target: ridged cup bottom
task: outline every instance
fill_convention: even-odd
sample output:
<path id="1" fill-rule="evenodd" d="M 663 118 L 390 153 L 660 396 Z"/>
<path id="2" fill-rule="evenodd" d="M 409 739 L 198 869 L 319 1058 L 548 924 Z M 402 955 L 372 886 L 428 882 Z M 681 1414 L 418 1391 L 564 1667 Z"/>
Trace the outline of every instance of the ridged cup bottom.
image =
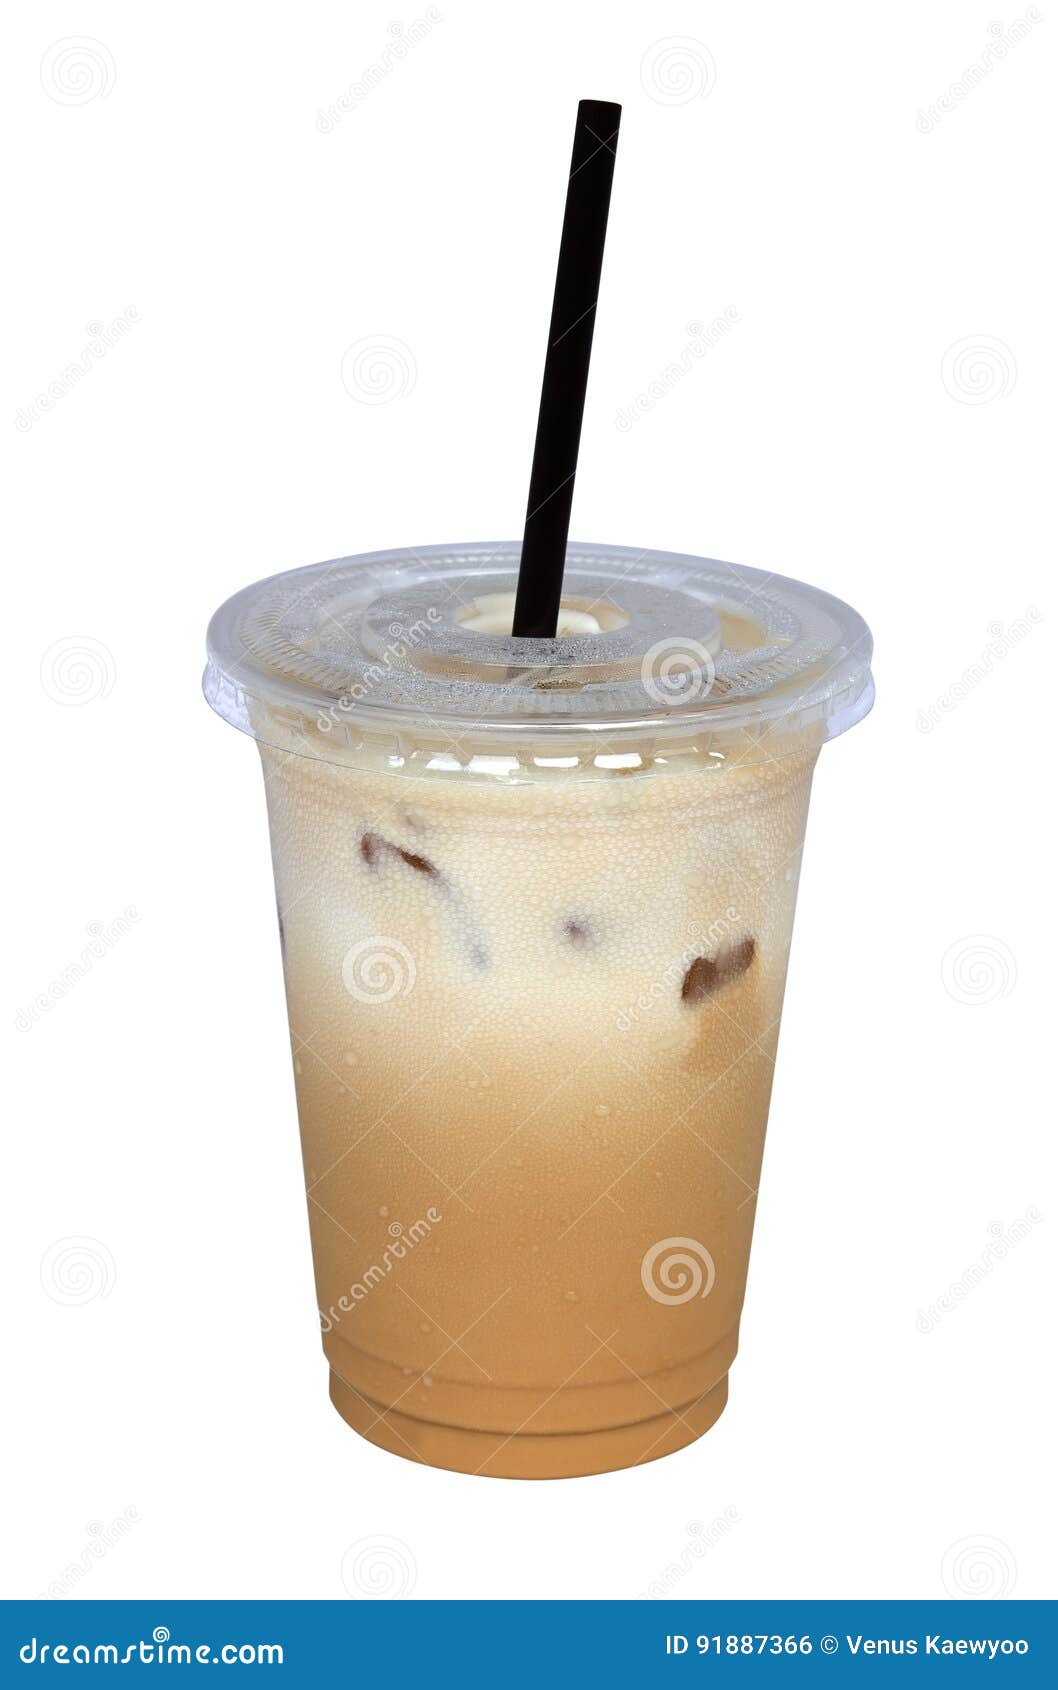
<path id="1" fill-rule="evenodd" d="M 716 1422 L 728 1399 L 727 1372 L 707 1391 L 684 1406 L 634 1423 L 579 1433 L 559 1432 L 540 1434 L 484 1431 L 427 1421 L 378 1404 L 354 1390 L 332 1370 L 329 1396 L 343 1419 L 369 1441 L 391 1453 L 435 1467 L 486 1477 L 525 1479 L 548 1479 L 584 1476 L 631 1467 L 671 1454 L 696 1440 Z"/>

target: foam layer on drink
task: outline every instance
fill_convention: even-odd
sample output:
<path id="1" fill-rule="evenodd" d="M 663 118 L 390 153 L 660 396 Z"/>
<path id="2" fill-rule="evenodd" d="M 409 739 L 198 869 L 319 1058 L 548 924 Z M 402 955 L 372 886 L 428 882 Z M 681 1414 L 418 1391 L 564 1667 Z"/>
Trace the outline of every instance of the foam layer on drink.
<path id="1" fill-rule="evenodd" d="M 814 751 L 764 764 L 516 784 L 420 778 L 339 766 L 263 748 L 320 1311 L 340 1409 L 364 1432 L 403 1454 L 486 1472 L 574 1472 L 650 1458 L 694 1437 L 720 1410 L 742 1302 Z"/>

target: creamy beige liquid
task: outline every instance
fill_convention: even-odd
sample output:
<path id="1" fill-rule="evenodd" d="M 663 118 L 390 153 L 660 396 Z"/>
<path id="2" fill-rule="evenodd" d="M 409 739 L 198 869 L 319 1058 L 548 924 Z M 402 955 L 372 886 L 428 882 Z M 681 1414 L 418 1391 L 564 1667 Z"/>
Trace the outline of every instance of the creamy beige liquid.
<path id="1" fill-rule="evenodd" d="M 675 1450 L 708 1428 L 723 1407 L 743 1296 L 814 751 L 741 767 L 544 780 L 528 785 L 356 770 L 263 746 L 318 1294 L 335 1405 L 356 1428 L 395 1453 L 460 1470 L 510 1476 L 562 1476 L 630 1465 Z"/>

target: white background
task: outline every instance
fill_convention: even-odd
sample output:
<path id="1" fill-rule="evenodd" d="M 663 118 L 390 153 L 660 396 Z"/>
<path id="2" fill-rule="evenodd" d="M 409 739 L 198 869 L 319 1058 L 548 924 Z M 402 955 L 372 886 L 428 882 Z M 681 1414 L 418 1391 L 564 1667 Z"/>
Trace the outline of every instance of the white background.
<path id="1" fill-rule="evenodd" d="M 1053 540 L 1047 540 L 1056 368 L 1046 173 L 1058 23 L 1045 15 L 945 112 L 935 105 L 1015 20 L 986 5 L 584 3 L 525 7 L 445 0 L 425 36 L 324 133 L 318 116 L 366 73 L 418 11 L 371 3 L 155 7 L 87 0 L 25 8 L 1 63 L 9 185 L 7 607 L 8 759 L 25 791 L 6 828 L 13 1106 L 3 1280 L 15 1390 L 5 1396 L 14 1503 L 4 1535 L 5 1594 L 106 1596 L 344 1596 L 343 1555 L 363 1538 L 393 1538 L 394 1587 L 423 1596 L 634 1597 L 667 1578 L 675 1596 L 1044 1595 L 1053 1510 L 1040 1493 L 1053 1431 L 1052 1017 L 1055 948 L 1038 890 L 1053 772 Z M 868 723 L 824 753 L 816 783 L 745 1320 L 729 1409 L 704 1441 L 630 1473 L 551 1485 L 475 1480 L 406 1464 L 356 1439 L 329 1406 L 314 1303 L 260 775 L 253 749 L 210 714 L 197 692 L 208 613 L 239 584 L 281 568 L 377 547 L 519 534 L 575 103 L 584 94 L 625 103 L 573 536 L 702 553 L 803 576 L 853 601 L 876 630 L 879 703 Z M 615 419 L 728 306 L 739 321 L 668 394 L 622 431 Z M 51 1008 L 31 1010 L 104 925 L 132 907 L 140 917 Z M 342 355 L 359 340 L 383 342 L 384 404 L 343 386 Z M 59 379 L 92 336 L 133 307 L 130 331 L 68 392 Z M 90 1297 L 58 1298 L 54 1246 L 87 1238 Z M 133 1529 L 99 1559 L 85 1549 L 130 1508 Z M 89 37 L 87 83 L 70 82 L 66 38 Z M 973 1269 L 1021 1217 L 1024 1237 L 985 1273 Z M 688 1550 L 725 1513 L 731 1527 L 704 1556 Z M 969 1293 L 921 1330 L 953 1283 Z"/>

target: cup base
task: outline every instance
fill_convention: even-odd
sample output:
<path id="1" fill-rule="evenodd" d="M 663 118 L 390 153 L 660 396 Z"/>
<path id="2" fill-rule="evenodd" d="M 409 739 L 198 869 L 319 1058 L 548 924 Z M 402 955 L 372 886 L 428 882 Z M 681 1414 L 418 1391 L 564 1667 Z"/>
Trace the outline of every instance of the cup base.
<path id="1" fill-rule="evenodd" d="M 519 1479 L 552 1479 L 585 1476 L 639 1465 L 671 1454 L 695 1441 L 717 1421 L 728 1399 L 728 1376 L 726 1372 L 711 1389 L 682 1408 L 630 1424 L 590 1432 L 541 1434 L 485 1432 L 427 1421 L 385 1407 L 359 1394 L 333 1371 L 330 1375 L 330 1399 L 344 1420 L 370 1442 L 398 1456 L 438 1468 L 480 1476 Z"/>

